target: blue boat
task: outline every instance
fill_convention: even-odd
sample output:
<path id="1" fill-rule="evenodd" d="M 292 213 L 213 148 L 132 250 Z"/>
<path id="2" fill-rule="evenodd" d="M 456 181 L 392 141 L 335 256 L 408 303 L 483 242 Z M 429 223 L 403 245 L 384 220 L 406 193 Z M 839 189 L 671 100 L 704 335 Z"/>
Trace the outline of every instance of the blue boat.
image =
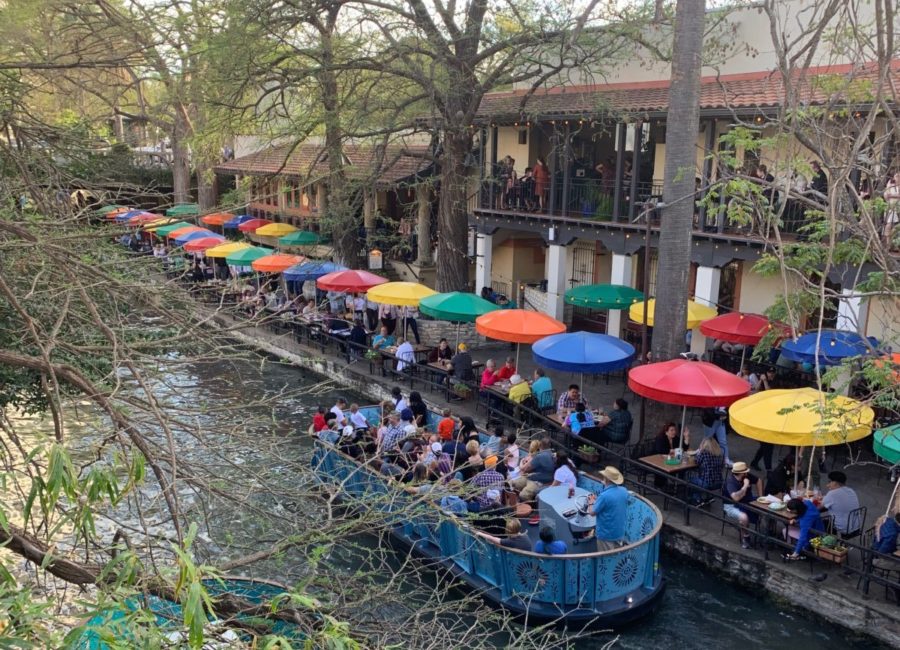
<path id="1" fill-rule="evenodd" d="M 312 463 L 319 481 L 339 485 L 344 497 L 390 513 L 401 513 L 397 520 L 388 519 L 393 538 L 417 554 L 439 564 L 490 601 L 533 622 L 550 622 L 573 626 L 596 625 L 616 628 L 649 614 L 659 605 L 666 584 L 658 561 L 662 515 L 658 508 L 644 497 L 630 492 L 627 509 L 625 546 L 611 551 L 598 551 L 589 538 L 579 545 L 579 535 L 589 529 L 577 523 L 586 510 L 583 495 L 601 491 L 601 480 L 581 472 L 578 481 L 578 496 L 565 503 L 566 494 L 541 497 L 555 491 L 569 492 L 565 487 L 546 488 L 537 496 L 541 522 L 554 521 L 559 538 L 568 536 L 570 552 L 564 555 L 549 555 L 503 547 L 477 534 L 474 527 L 479 524 L 478 515 L 457 517 L 443 511 L 437 506 L 401 490 L 377 470 L 360 463 L 332 445 L 317 438 Z M 379 406 L 359 409 L 372 424 L 379 422 Z M 525 526 L 533 542 L 537 536 L 537 526 Z"/>

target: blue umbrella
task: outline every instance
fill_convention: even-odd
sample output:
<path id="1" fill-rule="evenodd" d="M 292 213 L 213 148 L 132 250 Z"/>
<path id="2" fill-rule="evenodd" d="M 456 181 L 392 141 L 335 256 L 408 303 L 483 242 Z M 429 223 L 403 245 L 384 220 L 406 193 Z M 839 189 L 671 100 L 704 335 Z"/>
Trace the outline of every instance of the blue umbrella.
<path id="1" fill-rule="evenodd" d="M 245 222 L 255 218 L 254 216 L 244 214 L 246 215 L 239 215 L 223 223 L 223 228 L 237 229 L 239 225 Z"/>
<path id="2" fill-rule="evenodd" d="M 327 274 L 337 271 L 346 270 L 346 267 L 340 265 L 332 262 L 310 260 L 293 266 L 285 270 L 282 277 L 289 282 L 303 282 L 317 279 Z"/>
<path id="3" fill-rule="evenodd" d="M 114 220 L 117 222 L 123 222 L 127 221 L 133 217 L 145 213 L 145 210 L 134 210 L 122 213 L 116 215 Z"/>
<path id="4" fill-rule="evenodd" d="M 192 240 L 202 238 L 215 236 L 214 232 L 205 229 L 203 230 L 196 230 L 185 233 L 174 238 L 174 240 L 177 244 L 182 245 Z"/>
<path id="5" fill-rule="evenodd" d="M 781 345 L 782 354 L 789 360 L 797 362 L 815 364 L 817 353 L 820 365 L 836 365 L 846 358 L 861 356 L 868 354 L 871 348 L 877 347 L 879 343 L 874 337 L 864 338 L 855 332 L 835 330 L 822 330 L 819 342 L 818 351 L 816 346 L 819 333 L 815 330 L 801 335 L 796 341 L 788 340 Z"/>
<path id="6" fill-rule="evenodd" d="M 543 367 L 564 371 L 593 374 L 604 373 L 630 366 L 635 356 L 635 348 L 628 343 L 610 335 L 586 332 L 574 332 L 549 336 L 538 341 L 531 346 L 535 363 Z"/>

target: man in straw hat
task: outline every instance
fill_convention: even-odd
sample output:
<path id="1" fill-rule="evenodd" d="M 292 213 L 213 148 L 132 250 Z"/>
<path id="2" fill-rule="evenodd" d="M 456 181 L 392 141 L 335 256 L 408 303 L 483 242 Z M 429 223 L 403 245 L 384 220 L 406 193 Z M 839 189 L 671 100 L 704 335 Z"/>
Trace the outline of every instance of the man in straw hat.
<path id="1" fill-rule="evenodd" d="M 750 511 L 746 504 L 753 502 L 757 495 L 762 494 L 762 480 L 750 474 L 747 462 L 735 462 L 722 490 L 724 496 L 737 503 L 725 503 L 723 507 L 724 516 L 738 522 L 740 530 L 742 548 L 746 549 L 750 548 L 750 538 L 749 525 L 756 522 L 756 515 Z"/>
<path id="2" fill-rule="evenodd" d="M 590 496 L 588 501 L 596 518 L 595 533 L 598 551 L 612 550 L 625 545 L 625 535 L 628 492 L 624 485 L 624 477 L 618 469 L 612 466 L 606 466 L 599 474 L 604 487 L 599 494 Z"/>

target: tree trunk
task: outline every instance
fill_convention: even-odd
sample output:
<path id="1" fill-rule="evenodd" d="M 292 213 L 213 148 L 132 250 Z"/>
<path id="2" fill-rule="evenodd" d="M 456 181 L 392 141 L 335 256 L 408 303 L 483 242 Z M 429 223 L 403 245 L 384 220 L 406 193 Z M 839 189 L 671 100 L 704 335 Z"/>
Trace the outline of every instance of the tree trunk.
<path id="1" fill-rule="evenodd" d="M 417 257 L 417 263 L 421 265 L 428 265 L 432 263 L 431 222 L 431 192 L 430 187 L 426 184 L 421 184 L 416 187 L 417 197 L 417 230 L 418 234 Z"/>
<path id="2" fill-rule="evenodd" d="M 198 160 L 196 166 L 196 174 L 198 193 L 198 203 L 201 211 L 208 211 L 215 207 L 217 203 L 217 185 L 215 175 L 213 171 L 214 163 L 207 161 Z"/>
<path id="3" fill-rule="evenodd" d="M 440 162 L 441 166 L 438 218 L 438 241 L 436 279 L 436 290 L 440 292 L 465 291 L 468 285 L 469 265 L 467 250 L 468 217 L 467 198 L 467 170 L 465 164 L 466 156 L 471 149 L 472 136 L 464 127 L 459 129 L 448 129 Z"/>
<path id="4" fill-rule="evenodd" d="M 695 198 L 696 145 L 699 123 L 700 82 L 705 11 L 705 0 L 678 0 L 676 7 L 674 48 L 666 132 L 665 171 L 663 194 L 665 206 L 662 212 L 652 348 L 653 361 L 662 361 L 674 358 L 684 350 L 689 289 L 691 239 Z"/>
<path id="5" fill-rule="evenodd" d="M 176 106 L 172 135 L 172 163 L 174 203 L 190 203 L 190 168 L 189 151 L 186 144 L 188 126 L 180 110 Z"/>

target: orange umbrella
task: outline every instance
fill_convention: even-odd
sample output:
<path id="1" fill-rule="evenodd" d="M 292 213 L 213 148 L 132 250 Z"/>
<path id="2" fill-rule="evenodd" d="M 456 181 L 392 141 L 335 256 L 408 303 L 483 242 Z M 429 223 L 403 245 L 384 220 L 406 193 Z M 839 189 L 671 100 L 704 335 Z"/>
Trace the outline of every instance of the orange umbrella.
<path id="1" fill-rule="evenodd" d="M 270 254 L 253 261 L 251 265 L 253 269 L 260 272 L 279 273 L 291 267 L 304 261 L 305 257 L 280 253 Z"/>
<path id="2" fill-rule="evenodd" d="M 109 220 L 114 221 L 116 216 L 129 212 L 136 211 L 132 208 L 126 207 L 120 207 L 106 213 L 105 217 Z"/>
<path id="3" fill-rule="evenodd" d="M 208 225 L 219 226 L 223 226 L 224 223 L 234 218 L 234 215 L 226 212 L 221 212 L 219 213 L 214 213 L 203 216 L 200 221 Z"/>
<path id="4" fill-rule="evenodd" d="M 188 226 L 181 228 L 177 229 L 170 232 L 166 235 L 169 238 L 173 239 L 187 233 L 206 229 L 196 226 Z"/>
<path id="5" fill-rule="evenodd" d="M 545 337 L 566 332 L 565 324 L 543 313 L 520 309 L 500 309 L 479 316 L 476 320 L 476 331 L 486 337 L 519 344 L 524 343 L 533 343 Z M 517 344 L 516 357 L 516 366 L 518 367 L 519 348 Z"/>
<path id="6" fill-rule="evenodd" d="M 893 368 L 891 372 L 891 375 L 895 382 L 900 383 L 900 353 L 894 353 L 890 355 L 886 355 L 879 359 L 877 359 L 874 363 L 876 367 L 881 368 L 888 366 L 889 369 Z"/>

